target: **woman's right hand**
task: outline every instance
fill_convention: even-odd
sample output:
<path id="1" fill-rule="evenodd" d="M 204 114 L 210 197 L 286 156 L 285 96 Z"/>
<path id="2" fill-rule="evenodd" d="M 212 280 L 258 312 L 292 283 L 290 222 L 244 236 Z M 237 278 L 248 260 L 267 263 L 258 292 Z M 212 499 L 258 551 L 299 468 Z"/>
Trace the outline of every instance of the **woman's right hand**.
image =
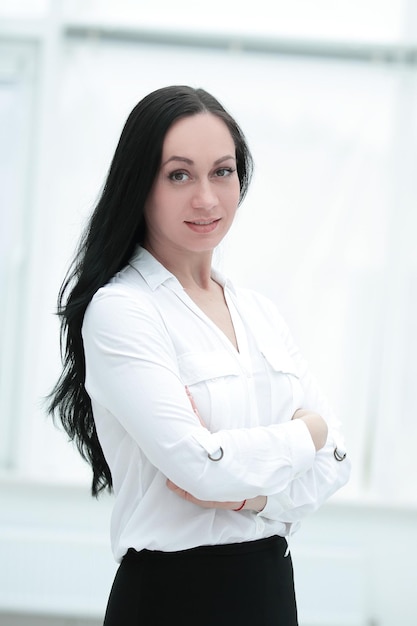
<path id="1" fill-rule="evenodd" d="M 327 439 L 328 429 L 326 421 L 317 413 L 304 409 L 298 409 L 293 415 L 292 419 L 301 419 L 306 424 L 312 438 L 316 451 L 317 451 L 324 447 Z"/>
<path id="2" fill-rule="evenodd" d="M 215 508 L 236 511 L 250 510 L 251 511 L 260 512 L 266 506 L 267 498 L 266 496 L 260 496 L 242 501 L 207 501 L 196 498 L 186 491 L 175 484 L 171 480 L 167 479 L 166 484 L 168 488 L 181 498 L 198 505 L 203 508 Z"/>

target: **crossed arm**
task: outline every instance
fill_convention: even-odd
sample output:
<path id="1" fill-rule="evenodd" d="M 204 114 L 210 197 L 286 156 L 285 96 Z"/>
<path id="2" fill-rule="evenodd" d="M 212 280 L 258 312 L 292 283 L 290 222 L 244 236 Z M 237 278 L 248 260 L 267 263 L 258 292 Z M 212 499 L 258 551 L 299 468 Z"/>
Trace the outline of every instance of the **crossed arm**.
<path id="1" fill-rule="evenodd" d="M 182 498 L 204 508 L 214 508 L 239 511 L 242 510 L 249 510 L 259 512 L 266 506 L 267 496 L 259 496 L 241 501 L 229 501 L 225 502 L 219 501 L 207 501 L 196 498 L 186 491 L 175 484 L 171 480 L 167 479 L 167 487 L 177 495 Z M 328 431 L 327 425 L 324 419 L 317 413 L 303 409 L 298 409 L 291 418 L 294 419 L 300 419 L 306 424 L 315 447 L 316 451 L 320 450 L 325 445 Z M 199 413 L 188 387 L 186 387 L 186 391 L 192 406 L 194 412 L 204 427 L 205 425 Z"/>

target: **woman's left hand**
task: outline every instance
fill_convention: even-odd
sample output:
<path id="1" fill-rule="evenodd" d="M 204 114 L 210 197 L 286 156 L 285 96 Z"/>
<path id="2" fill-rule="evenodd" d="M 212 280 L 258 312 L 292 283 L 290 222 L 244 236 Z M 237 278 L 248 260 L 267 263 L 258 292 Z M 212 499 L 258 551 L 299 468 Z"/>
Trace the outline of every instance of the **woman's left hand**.
<path id="1" fill-rule="evenodd" d="M 259 512 L 265 507 L 267 500 L 267 496 L 260 496 L 246 500 L 244 505 L 241 509 L 242 501 L 229 501 L 225 502 L 217 501 L 205 501 L 194 497 L 190 493 L 179 487 L 174 483 L 168 479 L 166 482 L 168 488 L 182 498 L 203 508 L 215 508 L 229 510 L 234 510 L 239 509 L 240 511 L 249 510 Z"/>

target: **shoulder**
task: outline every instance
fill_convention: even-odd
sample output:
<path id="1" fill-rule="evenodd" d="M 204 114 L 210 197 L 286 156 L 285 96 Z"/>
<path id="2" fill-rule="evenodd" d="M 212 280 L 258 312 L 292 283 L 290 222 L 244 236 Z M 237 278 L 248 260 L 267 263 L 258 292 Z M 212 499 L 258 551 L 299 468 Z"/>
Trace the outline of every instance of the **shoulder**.
<path id="1" fill-rule="evenodd" d="M 152 292 L 148 284 L 141 274 L 134 269 L 130 264 L 115 274 L 106 284 L 96 291 L 91 301 L 91 305 L 105 301 L 114 300 L 122 302 L 126 302 L 130 300 L 136 302 L 151 302 L 152 298 Z"/>
<path id="2" fill-rule="evenodd" d="M 123 270 L 97 291 L 93 296 L 86 310 L 84 318 L 84 328 L 108 325 L 121 325 L 129 319 L 155 318 L 155 305 L 153 301 L 152 293 L 146 284 L 137 273 L 133 274 L 127 270 Z"/>

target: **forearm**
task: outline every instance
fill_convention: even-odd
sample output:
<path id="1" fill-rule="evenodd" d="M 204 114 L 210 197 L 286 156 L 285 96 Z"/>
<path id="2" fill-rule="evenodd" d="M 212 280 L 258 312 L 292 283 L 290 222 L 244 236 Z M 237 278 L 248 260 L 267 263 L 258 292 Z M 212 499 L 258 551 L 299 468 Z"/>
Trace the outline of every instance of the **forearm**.
<path id="1" fill-rule="evenodd" d="M 264 495 L 260 495 L 242 500 L 241 502 L 237 501 L 228 501 L 226 502 L 214 500 L 202 500 L 193 496 L 188 492 L 179 488 L 172 482 L 168 481 L 168 487 L 175 491 L 180 496 L 205 508 L 219 508 L 240 511 L 250 510 L 259 513 L 265 509 L 268 498 Z M 323 418 L 315 412 L 300 409 L 295 412 L 292 419 L 298 419 L 304 422 L 306 425 L 316 450 L 317 451 L 323 448 L 326 442 L 328 431 L 327 425 Z M 196 414 L 198 415 L 198 411 L 188 390 L 187 391 L 191 402 Z"/>
<path id="2" fill-rule="evenodd" d="M 300 419 L 306 424 L 314 444 L 316 451 L 320 450 L 326 443 L 328 432 L 328 427 L 326 422 L 318 413 L 304 409 L 298 409 L 293 415 L 292 419 Z"/>
<path id="3" fill-rule="evenodd" d="M 226 510 L 231 510 L 237 512 L 247 510 L 253 511 L 258 513 L 262 511 L 267 502 L 267 496 L 259 496 L 239 501 L 226 501 L 202 500 L 195 497 L 191 494 L 178 486 L 168 479 L 166 483 L 168 488 L 182 498 L 203 508 L 216 508 Z"/>

